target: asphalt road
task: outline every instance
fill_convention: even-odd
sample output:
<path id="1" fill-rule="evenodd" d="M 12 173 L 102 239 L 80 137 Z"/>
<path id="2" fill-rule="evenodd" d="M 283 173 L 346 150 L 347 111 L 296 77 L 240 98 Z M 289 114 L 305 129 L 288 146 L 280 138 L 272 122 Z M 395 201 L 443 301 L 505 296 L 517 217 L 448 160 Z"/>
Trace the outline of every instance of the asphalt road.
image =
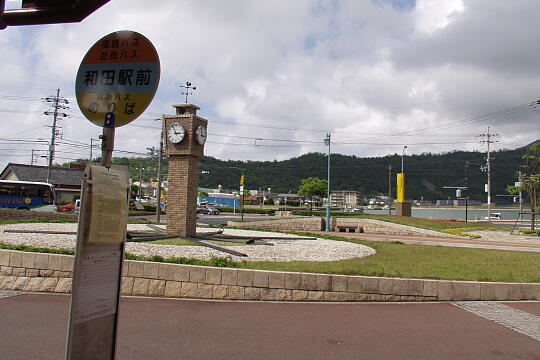
<path id="1" fill-rule="evenodd" d="M 236 359 L 386 359 L 517 359 L 540 360 L 540 342 L 530 337 L 447 303 L 412 304 L 378 303 L 340 304 L 300 303 L 230 302 L 140 298 L 122 298 L 120 309 L 118 359 Z M 25 294 L 19 296 L 0 298 L 0 351 L 2 359 L 60 359 L 64 356 L 70 296 L 62 295 Z M 537 315 L 540 311 L 540 303 L 504 303 Z"/>

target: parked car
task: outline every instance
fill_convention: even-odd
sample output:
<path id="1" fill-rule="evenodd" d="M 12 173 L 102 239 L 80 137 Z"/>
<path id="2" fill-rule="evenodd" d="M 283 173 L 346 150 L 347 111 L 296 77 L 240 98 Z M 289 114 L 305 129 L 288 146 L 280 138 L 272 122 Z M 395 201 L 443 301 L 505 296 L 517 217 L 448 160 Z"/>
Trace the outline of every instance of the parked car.
<path id="1" fill-rule="evenodd" d="M 502 218 L 502 214 L 500 213 L 491 213 L 489 217 L 484 217 L 485 220 L 501 220 Z"/>
<path id="2" fill-rule="evenodd" d="M 207 205 L 199 205 L 197 209 L 197 214 L 214 215 L 219 215 L 220 211 L 211 206 Z"/>

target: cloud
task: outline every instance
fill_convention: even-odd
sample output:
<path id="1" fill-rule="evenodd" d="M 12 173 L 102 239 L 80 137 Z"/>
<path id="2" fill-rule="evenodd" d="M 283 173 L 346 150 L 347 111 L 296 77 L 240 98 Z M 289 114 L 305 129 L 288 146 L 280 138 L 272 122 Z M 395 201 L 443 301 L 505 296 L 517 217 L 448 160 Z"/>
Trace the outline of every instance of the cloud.
<path id="1" fill-rule="evenodd" d="M 459 14 L 464 12 L 465 8 L 463 0 L 447 0 L 442 2 L 435 0 L 420 0 L 416 2 L 415 17 L 416 15 L 415 27 L 416 31 L 420 34 L 429 36 L 439 30 L 446 28 Z"/>
<path id="2" fill-rule="evenodd" d="M 86 145 L 82 147 L 58 146 L 59 151 L 74 152 L 68 158 L 85 157 L 91 138 L 97 138 L 102 131 L 83 118 L 74 101 L 74 84 L 76 72 L 85 53 L 99 38 L 113 31 L 128 29 L 142 33 L 153 42 L 160 56 L 162 74 L 158 91 L 146 113 L 132 123 L 117 130 L 116 149 L 145 154 L 147 147 L 158 146 L 160 127 L 155 119 L 164 113 L 172 113 L 172 104 L 184 101 L 179 85 L 189 80 L 198 88 L 189 99 L 201 107 L 200 114 L 209 119 L 209 139 L 205 154 L 227 159 L 258 160 L 283 159 L 310 151 L 327 151 L 322 142 L 326 132 L 331 132 L 335 151 L 363 156 L 382 155 L 398 151 L 407 143 L 411 152 L 446 151 L 457 149 L 481 149 L 475 137 L 490 125 L 502 135 L 499 147 L 509 147 L 530 142 L 538 137 L 538 112 L 528 107 L 504 115 L 477 121 L 473 117 L 528 103 L 539 98 L 540 83 L 537 69 L 540 57 L 534 46 L 540 35 L 535 2 L 523 0 L 510 3 L 502 0 L 454 1 L 366 1 L 343 0 L 254 2 L 245 0 L 148 2 L 140 0 L 116 0 L 108 3 L 81 23 L 8 28 L 0 33 L 0 47 L 4 56 L 0 68 L 3 84 L 0 94 L 0 112 L 5 120 L 0 125 L 0 132 L 6 137 L 50 138 L 50 118 L 41 114 L 48 108 L 38 99 L 52 94 L 57 87 L 71 101 L 70 118 L 62 122 L 63 137 Z M 31 149 L 13 145 L 22 157 L 13 157 L 7 152 L 0 154 L 0 165 L 11 162 L 27 162 Z"/>

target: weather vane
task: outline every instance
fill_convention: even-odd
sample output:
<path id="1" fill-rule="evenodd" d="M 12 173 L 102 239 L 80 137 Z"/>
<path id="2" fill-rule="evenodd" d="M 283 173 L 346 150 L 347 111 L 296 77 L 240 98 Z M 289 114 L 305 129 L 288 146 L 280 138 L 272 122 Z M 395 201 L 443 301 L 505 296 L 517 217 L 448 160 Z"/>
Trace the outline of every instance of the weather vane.
<path id="1" fill-rule="evenodd" d="M 186 85 L 180 85 L 181 88 L 185 88 L 186 89 L 185 92 L 181 92 L 181 94 L 186 96 L 186 98 L 185 102 L 188 103 L 188 95 L 193 95 L 193 92 L 189 90 L 196 90 L 196 88 L 194 85 L 193 87 L 190 81 L 186 82 Z"/>

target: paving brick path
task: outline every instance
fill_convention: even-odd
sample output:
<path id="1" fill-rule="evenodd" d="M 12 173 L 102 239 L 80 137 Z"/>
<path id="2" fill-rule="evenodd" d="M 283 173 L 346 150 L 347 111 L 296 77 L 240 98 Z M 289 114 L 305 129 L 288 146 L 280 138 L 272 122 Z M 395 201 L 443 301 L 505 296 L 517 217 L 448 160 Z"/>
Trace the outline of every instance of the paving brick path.
<path id="1" fill-rule="evenodd" d="M 520 333 L 528 336 L 540 342 L 540 317 L 521 310 L 516 309 L 500 303 L 494 302 L 454 302 L 453 305 L 492 321 Z"/>

